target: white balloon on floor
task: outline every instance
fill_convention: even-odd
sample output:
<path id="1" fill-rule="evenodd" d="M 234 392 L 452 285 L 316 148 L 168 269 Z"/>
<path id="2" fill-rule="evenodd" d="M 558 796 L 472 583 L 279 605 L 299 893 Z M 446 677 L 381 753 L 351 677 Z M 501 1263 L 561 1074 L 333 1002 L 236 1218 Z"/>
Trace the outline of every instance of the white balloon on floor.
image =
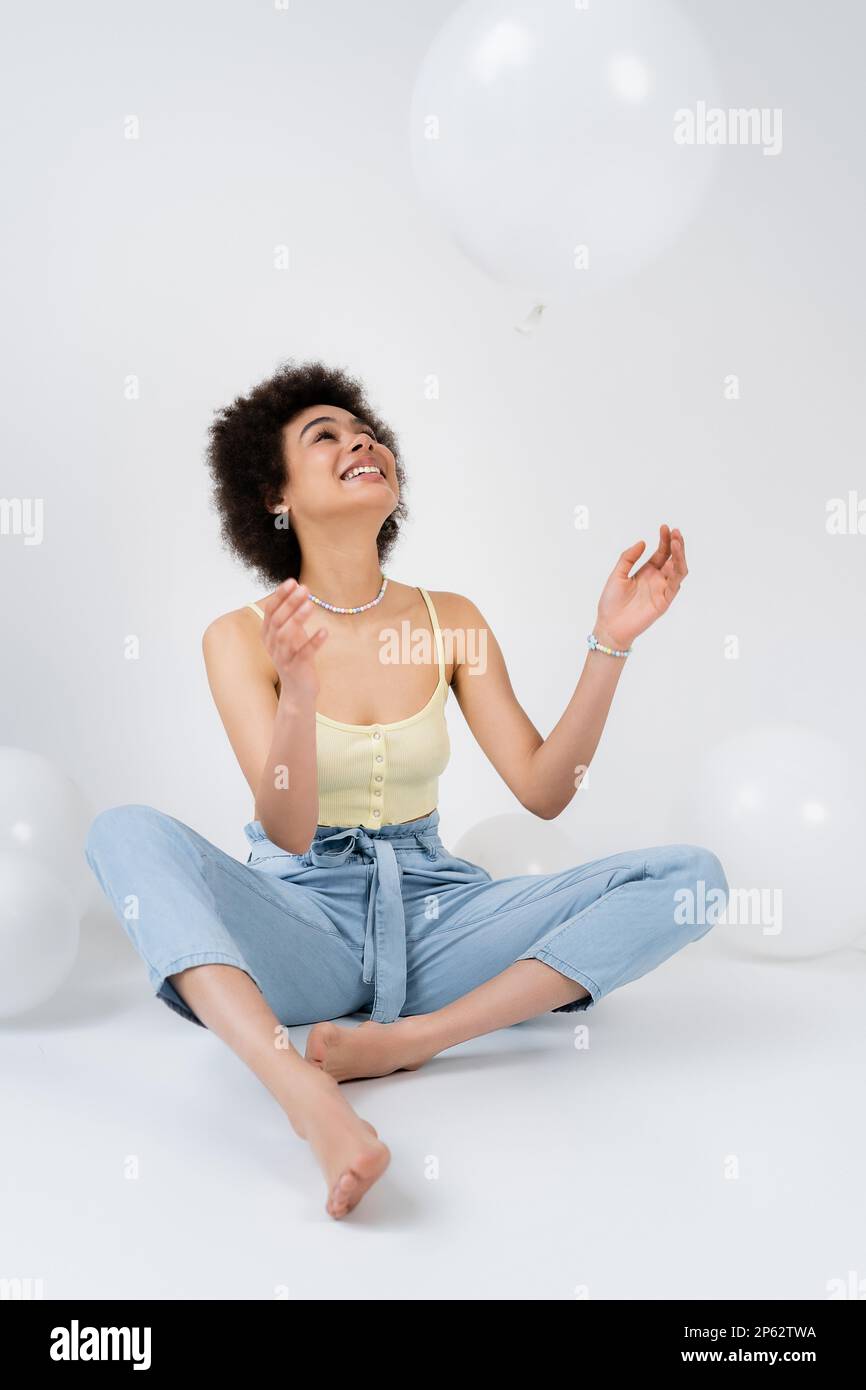
<path id="1" fill-rule="evenodd" d="M 794 959 L 820 955 L 855 942 L 866 927 L 866 897 L 857 890 L 856 868 L 866 844 L 866 790 L 862 762 L 829 736 L 808 727 L 788 724 L 759 726 L 732 735 L 710 750 L 699 763 L 692 789 L 691 816 L 694 836 L 720 856 L 732 891 L 726 919 L 717 929 L 722 938 L 740 952 L 778 959 Z"/>
<path id="2" fill-rule="evenodd" d="M 526 813 L 507 813 L 481 821 L 462 835 L 453 849 L 454 854 L 486 869 L 495 880 L 517 875 L 551 873 L 573 867 L 581 862 L 576 847 L 569 837 L 556 825 Z"/>
<path id="3" fill-rule="evenodd" d="M 98 900 L 98 885 L 84 858 L 84 846 L 92 815 L 89 804 L 75 783 L 48 758 L 26 749 L 4 746 L 0 748 L 0 849 L 36 855 L 66 887 L 79 911 L 83 912 Z"/>
<path id="4" fill-rule="evenodd" d="M 51 864 L 31 852 L 0 850 L 0 1018 L 10 1018 L 31 1009 L 52 996 L 67 977 L 75 961 L 79 943 L 79 913 L 66 884 L 57 877 Z"/>
<path id="5" fill-rule="evenodd" d="M 565 0 L 468 0 L 449 16 L 424 57 L 414 87 L 410 117 L 413 166 L 422 191 L 459 246 L 476 264 L 500 281 L 526 289 L 543 301 L 576 296 L 627 277 L 674 243 L 699 206 L 715 172 L 717 149 L 702 138 L 716 85 L 713 66 L 701 33 L 678 0 L 604 0 L 583 5 Z"/>

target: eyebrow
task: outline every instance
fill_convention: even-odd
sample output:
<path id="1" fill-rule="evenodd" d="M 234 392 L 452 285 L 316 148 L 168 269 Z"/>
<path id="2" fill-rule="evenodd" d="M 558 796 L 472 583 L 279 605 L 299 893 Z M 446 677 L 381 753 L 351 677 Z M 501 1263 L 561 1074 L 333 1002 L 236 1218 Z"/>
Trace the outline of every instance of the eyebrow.
<path id="1" fill-rule="evenodd" d="M 334 423 L 339 423 L 334 417 L 322 416 L 309 421 L 301 430 L 298 438 L 301 439 L 307 430 L 318 424 L 326 421 Z M 354 426 L 362 427 L 372 433 L 375 433 L 367 422 L 358 417 L 352 417 L 351 422 Z"/>

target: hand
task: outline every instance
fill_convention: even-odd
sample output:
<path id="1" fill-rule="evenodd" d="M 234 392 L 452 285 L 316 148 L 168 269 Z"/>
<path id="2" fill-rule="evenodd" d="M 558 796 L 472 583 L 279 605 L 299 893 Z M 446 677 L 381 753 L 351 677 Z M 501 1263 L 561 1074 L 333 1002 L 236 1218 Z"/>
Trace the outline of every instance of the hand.
<path id="1" fill-rule="evenodd" d="M 309 637 L 303 624 L 310 617 L 313 606 L 308 589 L 292 578 L 280 585 L 273 596 L 264 602 L 265 616 L 261 632 L 262 641 L 280 678 L 281 692 L 292 698 L 307 699 L 315 697 L 320 689 L 315 664 L 315 654 L 328 636 L 326 629 L 320 627 Z"/>
<path id="2" fill-rule="evenodd" d="M 600 596 L 595 633 L 604 644 L 624 650 L 669 608 L 688 572 L 682 533 L 663 524 L 660 528 L 659 547 L 632 577 L 629 572 L 646 545 L 643 540 L 637 542 L 622 553 Z"/>

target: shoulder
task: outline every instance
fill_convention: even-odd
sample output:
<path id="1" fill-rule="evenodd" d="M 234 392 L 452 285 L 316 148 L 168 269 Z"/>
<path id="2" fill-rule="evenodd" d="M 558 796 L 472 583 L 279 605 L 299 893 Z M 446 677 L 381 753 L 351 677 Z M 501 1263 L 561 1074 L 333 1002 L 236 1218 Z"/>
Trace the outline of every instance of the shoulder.
<path id="1" fill-rule="evenodd" d="M 448 591 L 439 591 L 427 590 L 436 610 L 440 626 L 444 628 L 460 628 L 471 626 L 486 625 L 485 620 L 477 605 L 468 596 Z"/>
<path id="2" fill-rule="evenodd" d="M 484 616 L 474 601 L 465 595 L 449 591 L 435 591 L 427 590 L 436 612 L 438 625 L 444 635 L 446 660 L 453 663 L 452 687 L 459 692 L 462 666 L 476 664 L 479 660 L 477 653 L 492 648 L 494 653 L 498 652 L 498 646 Z"/>
<path id="3" fill-rule="evenodd" d="M 278 678 L 262 638 L 263 620 L 251 608 L 244 606 L 215 617 L 204 630 L 201 644 L 205 667 L 212 689 L 234 690 L 242 684 L 247 690 L 249 681 L 258 681 L 276 686 Z"/>
<path id="4" fill-rule="evenodd" d="M 258 638 L 262 628 L 262 617 L 248 606 L 245 605 L 215 617 L 205 629 L 202 636 L 202 645 L 205 653 L 219 651 L 227 647 L 236 649 L 239 644 L 248 645 L 251 637 Z M 261 608 L 264 600 L 255 600 Z"/>
<path id="5" fill-rule="evenodd" d="M 453 592 L 432 590 L 422 585 L 414 585 L 392 580 L 389 584 L 389 591 L 393 596 L 395 608 L 405 613 L 416 612 L 422 614 L 420 590 L 427 594 L 435 609 L 439 625 L 444 628 L 463 624 L 467 622 L 478 622 L 480 618 L 479 611 L 471 600 L 464 596 Z"/>

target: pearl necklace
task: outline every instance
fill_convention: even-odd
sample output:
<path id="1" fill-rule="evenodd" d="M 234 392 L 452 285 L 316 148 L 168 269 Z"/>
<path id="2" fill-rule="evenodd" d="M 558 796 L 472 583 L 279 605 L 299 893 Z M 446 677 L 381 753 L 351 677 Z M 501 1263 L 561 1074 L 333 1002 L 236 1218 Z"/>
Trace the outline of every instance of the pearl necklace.
<path id="1" fill-rule="evenodd" d="M 383 576 L 383 582 L 379 593 L 375 599 L 363 605 L 352 607 L 338 607 L 318 598 L 310 593 L 309 597 L 311 601 L 334 613 L 347 614 L 356 614 L 367 610 L 380 603 L 383 597 L 389 580 Z"/>

